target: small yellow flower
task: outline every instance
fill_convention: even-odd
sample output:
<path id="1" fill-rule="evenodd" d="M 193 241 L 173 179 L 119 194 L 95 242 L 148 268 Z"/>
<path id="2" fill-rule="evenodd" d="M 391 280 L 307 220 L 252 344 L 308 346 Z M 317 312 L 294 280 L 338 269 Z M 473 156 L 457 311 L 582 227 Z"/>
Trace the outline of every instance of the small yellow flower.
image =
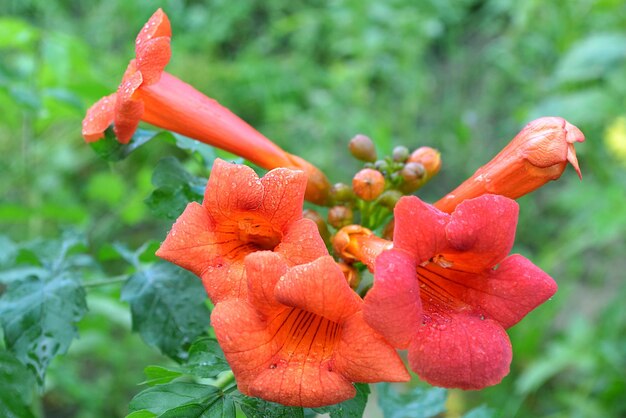
<path id="1" fill-rule="evenodd" d="M 626 116 L 621 116 L 614 119 L 611 124 L 606 127 L 604 139 L 606 146 L 608 149 L 621 163 L 626 165 Z"/>

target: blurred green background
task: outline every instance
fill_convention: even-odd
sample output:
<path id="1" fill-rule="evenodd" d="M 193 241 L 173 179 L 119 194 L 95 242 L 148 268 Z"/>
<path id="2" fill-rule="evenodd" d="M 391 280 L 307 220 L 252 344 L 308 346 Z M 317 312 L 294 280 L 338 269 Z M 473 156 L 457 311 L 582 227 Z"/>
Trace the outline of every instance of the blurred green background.
<path id="1" fill-rule="evenodd" d="M 158 160 L 167 155 L 186 156 L 171 144 L 152 142 L 115 165 L 100 161 L 79 135 L 85 108 L 115 89 L 134 50 L 133 37 L 156 8 L 162 6 L 173 22 L 173 56 L 167 70 L 224 104 L 291 153 L 304 157 L 323 169 L 333 181 L 349 181 L 358 164 L 348 157 L 346 143 L 356 132 L 370 135 L 383 155 L 400 143 L 412 149 L 425 144 L 441 149 L 444 163 L 441 174 L 419 193 L 426 201 L 438 199 L 489 159 L 531 119 L 545 115 L 563 116 L 585 133 L 588 141 L 577 146 L 583 181 L 569 168 L 563 178 L 520 200 L 521 211 L 516 248 L 553 276 L 561 288 L 555 297 L 509 331 L 515 348 L 512 372 L 500 385 L 477 392 L 450 391 L 448 417 L 455 417 L 477 405 L 486 404 L 503 417 L 626 417 L 626 256 L 626 3 L 622 0 L 541 1 L 487 0 L 321 0 L 99 1 L 77 0 L 3 0 L 0 4 L 0 232 L 14 242 L 57 236 L 68 229 L 86 231 L 91 252 L 105 259 L 107 244 L 121 241 L 133 249 L 147 240 L 162 240 L 172 221 L 154 216 L 143 203 L 151 191 L 150 176 Z M 130 331 L 130 315 L 115 286 L 88 289 L 89 314 L 79 323 L 80 335 L 68 354 L 53 361 L 40 410 L 45 417 L 124 417 L 129 399 L 139 390 L 143 366 L 165 360 Z M 205 169 L 193 159 L 185 159 L 188 170 L 205 177 Z"/>

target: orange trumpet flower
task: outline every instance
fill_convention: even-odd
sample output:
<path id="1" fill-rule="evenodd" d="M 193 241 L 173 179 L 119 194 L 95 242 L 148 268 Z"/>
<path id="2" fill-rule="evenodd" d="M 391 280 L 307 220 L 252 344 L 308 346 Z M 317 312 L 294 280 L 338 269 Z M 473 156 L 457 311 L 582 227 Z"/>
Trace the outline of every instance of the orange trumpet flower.
<path id="1" fill-rule="evenodd" d="M 290 268 L 279 253 L 257 252 L 246 256 L 245 263 L 248 291 L 247 300 L 233 299 L 219 303 L 212 312 L 211 319 L 218 340 L 235 375 L 239 389 L 242 393 L 290 406 L 317 407 L 334 404 L 354 397 L 356 392 L 352 382 L 371 383 L 385 381 L 408 381 L 410 377 L 403 363 L 391 345 L 364 322 L 361 312 L 363 301 L 349 286 L 341 269 L 331 257 L 321 252 L 315 261 Z"/>
<path id="2" fill-rule="evenodd" d="M 266 169 L 284 167 L 303 170 L 309 178 L 305 199 L 318 204 L 325 204 L 330 186 L 324 174 L 308 162 L 283 150 L 215 100 L 206 96 L 187 83 L 164 71 L 171 55 L 171 30 L 170 23 L 165 13 L 160 8 L 153 15 L 136 37 L 136 58 L 130 61 L 117 92 L 101 99 L 88 110 L 83 122 L 82 134 L 87 142 L 97 141 L 104 136 L 104 131 L 113 123 L 116 136 L 119 142 L 128 144 L 140 121 L 175 132 L 236 154 Z"/>
<path id="3" fill-rule="evenodd" d="M 433 205 L 441 210 L 450 214 L 458 204 L 465 200 L 477 197 L 484 194 L 496 194 L 516 199 L 539 188 L 548 182 L 560 178 L 569 161 L 582 180 L 582 175 L 578 165 L 574 144 L 585 140 L 584 135 L 579 129 L 562 118 L 556 117 L 542 117 L 527 124 L 503 150 L 455 189 Z"/>
<path id="4" fill-rule="evenodd" d="M 326 252 L 325 245 L 319 234 L 316 224 L 311 219 L 302 219 L 302 208 L 306 177 L 303 172 L 282 168 L 274 169 L 260 179 L 250 167 L 228 163 L 216 158 L 206 189 L 202 205 L 195 202 L 189 204 L 174 225 L 156 254 L 160 257 L 191 271 L 201 278 L 211 300 L 215 303 L 231 298 L 245 298 L 247 290 L 244 269 L 244 256 L 257 251 L 270 250 L 282 254 L 293 265 L 309 262 L 318 257 L 320 251 Z"/>

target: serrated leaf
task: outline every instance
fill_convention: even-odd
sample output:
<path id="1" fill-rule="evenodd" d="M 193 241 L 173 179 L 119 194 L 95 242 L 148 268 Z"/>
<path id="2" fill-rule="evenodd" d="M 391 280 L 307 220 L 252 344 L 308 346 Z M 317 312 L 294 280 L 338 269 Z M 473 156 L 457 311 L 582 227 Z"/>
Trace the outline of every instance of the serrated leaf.
<path id="1" fill-rule="evenodd" d="M 91 147 L 101 159 L 111 162 L 121 161 L 138 148 L 151 140 L 158 138 L 164 138 L 173 135 L 166 131 L 155 132 L 147 130 L 137 129 L 129 142 L 125 144 L 118 142 L 111 126 L 105 132 L 104 138 L 94 142 L 89 143 Z"/>
<path id="2" fill-rule="evenodd" d="M 146 384 L 151 386 L 168 383 L 177 378 L 183 375 L 183 373 L 179 371 L 170 369 L 160 366 L 153 365 L 144 368 L 144 373 L 146 377 L 145 381 L 139 384 Z"/>
<path id="3" fill-rule="evenodd" d="M 319 408 L 314 408 L 314 411 L 320 413 L 329 413 L 331 418 L 361 418 L 365 409 L 370 391 L 369 385 L 357 383 L 355 386 L 357 392 L 354 398 L 348 400 L 335 405 Z"/>
<path id="4" fill-rule="evenodd" d="M 181 410 L 191 414 L 196 413 L 200 410 L 196 405 L 201 405 L 205 411 L 224 409 L 224 393 L 218 387 L 189 382 L 173 382 L 168 384 L 159 385 L 149 388 L 141 392 L 132 399 L 129 406 L 130 411 L 147 410 L 160 416 L 179 417 L 184 417 L 191 416 L 195 417 L 208 416 L 221 416 L 219 415 L 183 415 L 179 407 L 186 407 Z M 178 409 L 179 415 L 173 415 L 169 411 Z"/>
<path id="5" fill-rule="evenodd" d="M 91 258 L 83 254 L 74 254 L 73 251 L 82 245 L 80 237 L 71 234 L 65 234 L 65 240 L 40 240 L 22 245 L 22 254 L 29 255 L 22 260 L 36 265 L 26 266 L 22 265 L 13 270 L 16 275 L 8 275 L 11 280 L 5 283 L 6 287 L 0 297 L 0 324 L 2 324 L 6 346 L 22 362 L 34 370 L 39 384 L 43 384 L 46 368 L 54 356 L 65 353 L 73 339 L 77 336 L 75 323 L 79 321 L 87 310 L 84 290 L 77 278 L 80 269 L 92 263 Z"/>
<path id="6" fill-rule="evenodd" d="M 404 392 L 398 392 L 388 383 L 383 383 L 376 385 L 379 393 L 378 403 L 382 410 L 385 418 L 428 418 L 436 416 L 445 411 L 445 404 L 447 396 L 447 390 L 442 388 L 433 387 L 429 388 L 419 387 L 412 388 Z"/>
<path id="7" fill-rule="evenodd" d="M 21 418 L 34 417 L 28 406 L 31 402 L 35 384 L 35 380 L 33 374 L 12 354 L 7 351 L 0 351 L 0 412 L 2 417 L 14 418 Z"/>
<path id="8" fill-rule="evenodd" d="M 166 157 L 158 162 L 152 177 L 152 183 L 156 188 L 146 200 L 146 203 L 155 215 L 172 219 L 177 218 L 182 212 L 189 202 L 202 200 L 207 179 L 194 176 L 189 173 L 175 157 Z"/>
<path id="9" fill-rule="evenodd" d="M 191 374 L 203 378 L 212 378 L 217 376 L 222 372 L 230 369 L 223 352 L 217 341 L 213 338 L 207 337 L 202 337 L 193 342 L 189 350 L 189 356 L 184 369 Z"/>
<path id="10" fill-rule="evenodd" d="M 295 407 L 290 407 L 256 398 L 249 397 L 239 393 L 235 398 L 235 402 L 239 405 L 242 411 L 249 418 L 304 418 L 304 412 L 303 408 Z"/>
<path id="11" fill-rule="evenodd" d="M 148 344 L 157 347 L 165 354 L 175 359 L 180 360 L 187 358 L 187 345 L 207 329 L 210 321 L 210 313 L 205 303 L 206 293 L 200 281 L 195 275 L 172 264 L 164 262 L 157 262 L 149 268 L 132 275 L 123 287 L 121 299 L 130 303 L 132 316 L 133 330 L 139 332 L 144 341 Z"/>

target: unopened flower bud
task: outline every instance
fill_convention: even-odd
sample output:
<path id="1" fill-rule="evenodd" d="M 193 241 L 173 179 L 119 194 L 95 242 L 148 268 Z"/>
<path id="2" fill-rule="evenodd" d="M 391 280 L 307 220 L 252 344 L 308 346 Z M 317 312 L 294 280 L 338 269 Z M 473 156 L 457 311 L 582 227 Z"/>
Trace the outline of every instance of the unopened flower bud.
<path id="1" fill-rule="evenodd" d="M 374 164 L 374 169 L 379 171 L 381 172 L 385 172 L 389 170 L 389 165 L 387 161 L 383 160 L 376 160 Z"/>
<path id="2" fill-rule="evenodd" d="M 372 140 L 368 137 L 362 134 L 358 134 L 351 139 L 349 143 L 349 150 L 352 155 L 356 158 L 362 161 L 367 162 L 372 162 L 376 160 L 377 156 L 375 146 Z"/>
<path id="3" fill-rule="evenodd" d="M 393 149 L 392 153 L 392 157 L 393 161 L 398 162 L 405 162 L 409 156 L 409 151 L 407 147 L 403 146 L 397 146 Z"/>
<path id="4" fill-rule="evenodd" d="M 560 117 L 544 117 L 528 123 L 504 149 L 485 165 L 477 170 L 473 175 L 453 191 L 434 204 L 440 210 L 451 213 L 460 202 L 486 194 L 496 194 L 516 199 L 540 187 L 550 181 L 558 179 L 564 171 L 569 162 L 582 179 L 574 147 L 575 142 L 584 142 L 584 134 L 576 127 Z"/>
<path id="5" fill-rule="evenodd" d="M 414 162 L 422 164 L 425 170 L 426 175 L 426 179 L 430 179 L 433 176 L 438 173 L 441 167 L 441 157 L 439 152 L 435 149 L 430 147 L 425 146 L 417 149 L 408 157 L 408 162 Z"/>
<path id="6" fill-rule="evenodd" d="M 316 224 L 321 237 L 326 243 L 330 238 L 330 233 L 328 229 L 327 225 L 323 218 L 317 211 L 309 209 L 305 209 L 303 212 L 303 217 L 314 221 Z"/>
<path id="7" fill-rule="evenodd" d="M 343 262 L 337 262 L 338 265 L 342 271 L 349 285 L 353 290 L 357 289 L 360 283 L 361 279 L 359 271 L 353 267 L 353 266 Z"/>
<path id="8" fill-rule="evenodd" d="M 331 202 L 335 204 L 346 203 L 352 201 L 354 198 L 354 193 L 351 187 L 344 183 L 337 183 L 332 186 L 330 190 L 330 194 Z"/>
<path id="9" fill-rule="evenodd" d="M 353 213 L 352 209 L 346 206 L 334 206 L 329 209 L 328 214 L 328 223 L 335 228 L 338 229 L 350 224 L 353 222 Z"/>
<path id="10" fill-rule="evenodd" d="M 400 191 L 396 190 L 388 190 L 383 192 L 380 197 L 378 201 L 380 204 L 390 210 L 393 210 L 395 206 L 398 201 L 403 195 Z"/>
<path id="11" fill-rule="evenodd" d="M 354 193 L 360 198 L 366 201 L 371 201 L 377 198 L 383 191 L 385 187 L 385 180 L 383 175 L 379 171 L 371 169 L 364 169 L 360 171 L 353 177 L 352 186 Z"/>
<path id="12" fill-rule="evenodd" d="M 399 188 L 403 192 L 408 194 L 413 192 L 417 190 L 427 182 L 428 178 L 425 168 L 421 163 L 415 162 L 407 162 L 401 171 L 400 174 L 403 180 L 403 181 Z"/>

